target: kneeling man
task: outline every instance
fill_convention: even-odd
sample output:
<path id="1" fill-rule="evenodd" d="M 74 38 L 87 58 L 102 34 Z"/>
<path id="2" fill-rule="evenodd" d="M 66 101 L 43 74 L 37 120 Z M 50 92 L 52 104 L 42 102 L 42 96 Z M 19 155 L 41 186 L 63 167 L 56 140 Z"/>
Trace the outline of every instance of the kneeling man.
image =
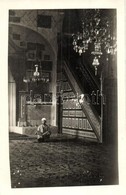
<path id="1" fill-rule="evenodd" d="M 48 125 L 46 123 L 46 118 L 42 118 L 42 120 L 41 118 L 42 124 L 38 126 L 37 133 L 36 131 L 37 137 L 38 142 L 41 142 L 45 141 L 50 138 L 51 132 Z"/>

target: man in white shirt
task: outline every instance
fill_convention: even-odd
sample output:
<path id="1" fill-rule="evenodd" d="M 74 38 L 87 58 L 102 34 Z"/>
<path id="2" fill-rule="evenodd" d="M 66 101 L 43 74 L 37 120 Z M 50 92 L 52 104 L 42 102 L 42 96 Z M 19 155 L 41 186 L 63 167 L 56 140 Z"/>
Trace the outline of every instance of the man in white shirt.
<path id="1" fill-rule="evenodd" d="M 42 124 L 38 126 L 36 134 L 37 134 L 37 138 L 38 142 L 42 142 L 45 141 L 50 138 L 51 132 L 48 125 L 46 123 L 46 118 L 42 118 L 42 120 L 41 118 Z"/>

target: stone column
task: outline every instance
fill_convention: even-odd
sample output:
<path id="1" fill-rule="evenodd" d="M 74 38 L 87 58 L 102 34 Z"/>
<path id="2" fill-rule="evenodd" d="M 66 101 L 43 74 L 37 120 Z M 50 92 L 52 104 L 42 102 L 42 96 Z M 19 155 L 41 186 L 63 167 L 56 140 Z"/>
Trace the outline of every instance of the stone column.
<path id="1" fill-rule="evenodd" d="M 57 126 L 56 125 L 56 105 L 57 107 L 56 103 L 57 105 L 56 94 L 56 86 L 57 72 L 57 67 L 56 69 L 57 65 L 57 62 L 55 58 L 53 61 L 52 79 L 51 83 L 52 87 L 51 85 L 52 89 L 52 99 L 51 114 L 51 125 Z"/>
<path id="2" fill-rule="evenodd" d="M 110 56 L 108 64 L 108 71 L 106 75 L 105 74 L 104 83 L 104 91 L 106 99 L 106 103 L 104 107 L 103 124 L 103 140 L 105 143 L 109 143 L 109 144 L 113 143 L 117 144 L 118 137 L 118 133 L 117 130 L 118 126 L 117 109 L 118 111 L 117 104 L 117 71 L 116 56 Z"/>
<path id="3" fill-rule="evenodd" d="M 14 79 L 10 70 L 10 69 L 9 67 L 8 75 L 9 79 L 8 77 L 9 84 L 8 82 L 8 93 L 9 109 L 9 126 L 16 126 L 16 84 Z"/>

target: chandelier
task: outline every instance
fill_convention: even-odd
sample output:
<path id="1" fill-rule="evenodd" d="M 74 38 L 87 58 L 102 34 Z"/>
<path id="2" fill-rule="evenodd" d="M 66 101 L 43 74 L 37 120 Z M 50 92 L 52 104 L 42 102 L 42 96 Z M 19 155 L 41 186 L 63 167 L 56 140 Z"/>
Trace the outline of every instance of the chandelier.
<path id="1" fill-rule="evenodd" d="M 33 82 L 37 82 L 38 84 L 38 81 L 43 81 L 41 82 L 48 83 L 49 81 L 49 77 L 48 73 L 42 73 L 42 71 L 39 71 L 38 68 L 39 68 L 38 64 L 33 65 L 35 66 L 35 71 L 33 72 L 34 71 L 26 72 L 26 76 L 23 78 L 23 82 L 28 83 Z"/>
<path id="2" fill-rule="evenodd" d="M 113 20 L 109 19 L 109 17 L 102 15 L 102 10 L 96 9 L 94 10 L 83 10 L 82 28 L 81 32 L 72 35 L 73 39 L 73 48 L 81 57 L 81 54 L 86 52 L 86 50 L 88 50 L 90 44 L 94 44 L 93 45 L 94 50 L 90 53 L 94 56 L 92 64 L 94 66 L 95 70 L 95 75 L 97 75 L 97 69 L 100 63 L 99 60 L 104 51 L 108 54 L 112 55 L 116 54 L 117 49 L 115 29 L 114 17 Z"/>
<path id="3" fill-rule="evenodd" d="M 79 33 L 79 32 L 75 35 L 74 33 L 73 36 L 73 48 L 76 52 L 80 53 L 78 54 L 80 55 L 88 49 L 88 44 L 90 41 L 89 33 L 85 27 L 84 29 L 84 22 L 82 22 L 82 33 Z"/>

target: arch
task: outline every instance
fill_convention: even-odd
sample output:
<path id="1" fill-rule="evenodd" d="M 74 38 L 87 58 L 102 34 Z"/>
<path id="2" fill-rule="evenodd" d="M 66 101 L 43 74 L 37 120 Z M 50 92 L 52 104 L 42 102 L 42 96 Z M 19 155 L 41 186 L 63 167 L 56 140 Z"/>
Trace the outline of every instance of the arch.
<path id="1" fill-rule="evenodd" d="M 15 26 L 21 28 L 23 28 L 29 30 L 33 33 L 39 35 L 37 36 L 41 37 L 41 39 L 45 42 L 47 46 L 50 50 L 54 59 L 56 59 L 57 53 L 54 48 L 47 39 L 44 35 L 45 34 L 42 34 L 39 32 L 35 30 L 34 30 L 31 28 L 21 24 L 17 24 L 10 22 L 9 26 L 10 25 L 11 26 Z"/>

